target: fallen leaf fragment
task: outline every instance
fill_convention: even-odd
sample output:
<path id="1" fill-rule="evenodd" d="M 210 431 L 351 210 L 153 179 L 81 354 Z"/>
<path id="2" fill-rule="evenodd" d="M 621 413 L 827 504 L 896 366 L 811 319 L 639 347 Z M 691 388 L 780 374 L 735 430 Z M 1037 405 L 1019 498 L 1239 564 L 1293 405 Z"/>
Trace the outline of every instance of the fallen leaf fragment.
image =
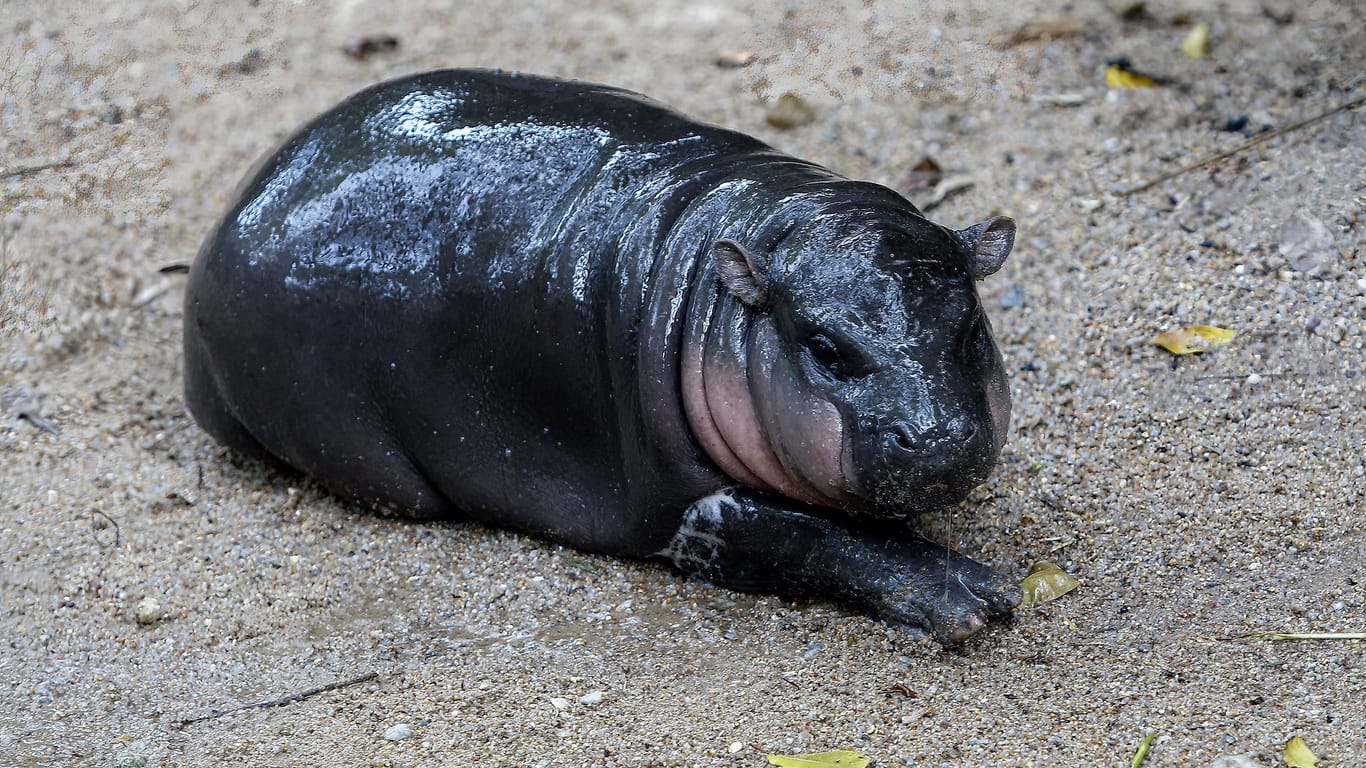
<path id="1" fill-rule="evenodd" d="M 1199 325 L 1191 325 L 1178 329 L 1161 333 L 1153 338 L 1153 343 L 1176 355 L 1188 355 L 1202 352 L 1214 347 L 1229 343 L 1238 334 L 1234 331 L 1213 326 Z"/>
<path id="2" fill-rule="evenodd" d="M 1117 65 L 1110 65 L 1105 72 L 1105 81 L 1108 88 L 1113 89 L 1123 89 L 1146 88 L 1154 87 L 1158 85 L 1157 81 L 1150 77 Z"/>
<path id="3" fill-rule="evenodd" d="M 856 752 L 848 750 L 835 751 L 794 755 L 781 755 L 767 754 L 769 764 L 783 768 L 865 768 L 870 763 L 870 759 Z"/>
<path id="4" fill-rule="evenodd" d="M 344 42 L 341 50 L 348 56 L 357 60 L 364 60 L 376 55 L 391 53 L 399 48 L 400 42 L 396 36 L 388 34 L 373 34 L 353 37 Z"/>
<path id="5" fill-rule="evenodd" d="M 1071 591 L 1079 585 L 1079 581 L 1065 572 L 1057 565 L 1048 561 L 1041 561 L 1034 564 L 1021 582 L 1023 594 L 1022 605 L 1049 602 Z"/>
<path id="6" fill-rule="evenodd" d="M 1287 743 L 1283 755 L 1284 762 L 1291 768 L 1316 768 L 1319 760 L 1300 736 L 1295 736 Z"/>
<path id="7" fill-rule="evenodd" d="M 1195 60 L 1200 60 L 1208 57 L 1210 42 L 1210 29 L 1208 24 L 1202 22 L 1195 25 L 1186 36 L 1180 45 L 1180 50 L 1188 57 Z"/>
<path id="8" fill-rule="evenodd" d="M 1151 746 L 1152 741 L 1156 735 L 1156 731 L 1149 731 L 1142 741 L 1130 763 L 1130 768 L 1138 768 L 1142 765 Z"/>
<path id="9" fill-rule="evenodd" d="M 917 190 L 931 188 L 941 180 L 944 175 L 941 167 L 932 157 L 926 156 L 911 170 L 907 180 L 907 190 Z"/>
<path id="10" fill-rule="evenodd" d="M 816 111 L 805 99 L 795 93 L 787 92 L 780 96 L 773 107 L 765 115 L 766 122 L 774 127 L 782 129 L 789 129 L 805 125 L 815 121 Z"/>

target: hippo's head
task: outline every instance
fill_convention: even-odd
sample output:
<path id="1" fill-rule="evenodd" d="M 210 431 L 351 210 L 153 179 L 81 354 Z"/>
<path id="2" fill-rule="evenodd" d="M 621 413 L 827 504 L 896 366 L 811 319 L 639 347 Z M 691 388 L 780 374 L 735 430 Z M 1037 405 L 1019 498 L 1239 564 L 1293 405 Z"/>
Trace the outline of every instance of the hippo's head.
<path id="1" fill-rule="evenodd" d="M 758 249 L 732 239 L 716 240 L 709 256 L 722 285 L 748 309 L 746 322 L 711 329 L 701 369 L 711 430 L 703 424 L 703 445 L 723 469 L 743 481 L 817 504 L 896 516 L 956 502 L 987 477 L 1004 442 L 1011 407 L 1006 376 L 974 283 L 999 269 L 1012 246 L 1016 227 L 1010 219 L 996 216 L 966 230 L 952 231 L 911 215 L 875 222 L 853 211 L 813 217 L 790 228 L 773 246 Z"/>

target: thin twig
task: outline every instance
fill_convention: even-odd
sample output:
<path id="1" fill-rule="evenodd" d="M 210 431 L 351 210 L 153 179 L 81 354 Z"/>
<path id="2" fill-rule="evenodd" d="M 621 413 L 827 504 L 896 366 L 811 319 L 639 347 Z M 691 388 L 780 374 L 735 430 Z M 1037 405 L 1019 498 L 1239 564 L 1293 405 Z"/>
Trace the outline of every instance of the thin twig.
<path id="1" fill-rule="evenodd" d="M 22 166 L 10 169 L 0 171 L 0 180 L 23 177 L 33 175 L 44 171 L 57 169 L 74 167 L 77 163 L 71 159 L 28 166 Z"/>
<path id="2" fill-rule="evenodd" d="M 1289 640 L 1348 640 L 1353 641 L 1366 640 L 1366 632 L 1333 632 L 1289 633 L 1263 631 L 1250 633 L 1250 636 L 1278 641 Z"/>
<path id="3" fill-rule="evenodd" d="M 1203 375 L 1194 377 L 1194 380 L 1200 381 L 1207 380 L 1243 380 L 1253 375 L 1265 378 L 1299 377 L 1317 375 L 1309 372 L 1289 372 L 1259 373 L 1253 372 L 1246 374 L 1216 375 Z"/>
<path id="4" fill-rule="evenodd" d="M 287 696 L 270 700 L 248 704 L 225 710 L 214 711 L 206 715 L 178 720 L 178 725 L 182 726 L 221 717 L 236 712 L 252 709 L 272 708 L 285 706 L 322 693 L 366 682 L 378 677 L 377 672 L 369 672 L 352 679 L 330 683 Z"/>
<path id="5" fill-rule="evenodd" d="M 121 539 L 120 527 L 117 521 L 112 517 L 98 508 L 91 508 L 90 513 L 90 518 L 92 529 L 95 530 L 95 515 L 99 515 L 114 527 L 115 537 L 113 544 L 105 549 L 114 549 L 118 547 Z M 105 547 L 98 534 L 92 534 L 99 545 Z"/>
<path id="6" fill-rule="evenodd" d="M 1261 134 L 1235 148 L 1209 156 L 1195 163 L 1161 175 L 1149 181 L 1127 190 L 1118 193 L 1118 197 L 1126 197 L 1139 193 L 1178 176 L 1232 156 L 1271 139 L 1309 126 L 1339 113 L 1353 109 L 1366 103 L 1366 95 L 1338 106 L 1320 114 L 1279 129 Z"/>

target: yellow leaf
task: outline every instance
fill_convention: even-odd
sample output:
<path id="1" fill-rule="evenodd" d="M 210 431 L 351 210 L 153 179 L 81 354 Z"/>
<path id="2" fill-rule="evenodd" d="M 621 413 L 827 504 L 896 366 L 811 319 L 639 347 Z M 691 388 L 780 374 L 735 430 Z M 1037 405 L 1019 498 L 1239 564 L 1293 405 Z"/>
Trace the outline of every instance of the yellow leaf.
<path id="1" fill-rule="evenodd" d="M 1056 564 L 1046 561 L 1040 561 L 1031 566 L 1030 571 L 1021 582 L 1023 594 L 1022 605 L 1026 605 L 1051 601 L 1076 588 L 1079 584 L 1078 580 L 1061 570 Z"/>
<path id="2" fill-rule="evenodd" d="M 1295 736 L 1287 743 L 1283 755 L 1284 762 L 1291 768 L 1316 768 L 1319 760 L 1308 747 L 1301 737 Z"/>
<path id="3" fill-rule="evenodd" d="M 782 768 L 865 768 L 871 760 L 856 752 L 847 750 L 836 751 L 785 756 L 769 754 L 767 758 L 770 764 Z"/>
<path id="4" fill-rule="evenodd" d="M 1200 60 L 1208 56 L 1210 40 L 1210 30 L 1208 24 L 1202 22 L 1195 25 L 1180 44 L 1180 50 L 1191 59 Z"/>
<path id="5" fill-rule="evenodd" d="M 1127 88 L 1145 88 L 1157 86 L 1156 81 L 1149 77 L 1112 64 L 1105 70 L 1105 79 L 1107 87 L 1112 89 Z"/>
<path id="6" fill-rule="evenodd" d="M 1194 325 L 1161 333 L 1153 338 L 1153 343 L 1176 355 L 1186 355 L 1201 352 L 1227 343 L 1237 336 L 1236 332 L 1218 327 L 1201 325 Z"/>

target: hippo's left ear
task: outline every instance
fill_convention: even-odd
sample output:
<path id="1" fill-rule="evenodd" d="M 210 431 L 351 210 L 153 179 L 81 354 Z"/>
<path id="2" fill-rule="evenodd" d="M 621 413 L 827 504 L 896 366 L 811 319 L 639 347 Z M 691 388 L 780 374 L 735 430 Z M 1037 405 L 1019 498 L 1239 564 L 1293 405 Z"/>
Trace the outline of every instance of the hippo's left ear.
<path id="1" fill-rule="evenodd" d="M 955 238 L 969 252 L 973 277 L 979 280 L 996 272 L 1002 265 L 1013 245 L 1016 229 L 1013 219 L 1003 216 L 995 216 L 982 222 L 954 233 Z"/>
<path id="2" fill-rule="evenodd" d="M 761 308 L 767 301 L 767 284 L 750 251 L 740 244 L 730 239 L 723 238 L 715 241 L 712 246 L 711 257 L 715 269 L 723 285 L 746 305 L 753 308 Z"/>

